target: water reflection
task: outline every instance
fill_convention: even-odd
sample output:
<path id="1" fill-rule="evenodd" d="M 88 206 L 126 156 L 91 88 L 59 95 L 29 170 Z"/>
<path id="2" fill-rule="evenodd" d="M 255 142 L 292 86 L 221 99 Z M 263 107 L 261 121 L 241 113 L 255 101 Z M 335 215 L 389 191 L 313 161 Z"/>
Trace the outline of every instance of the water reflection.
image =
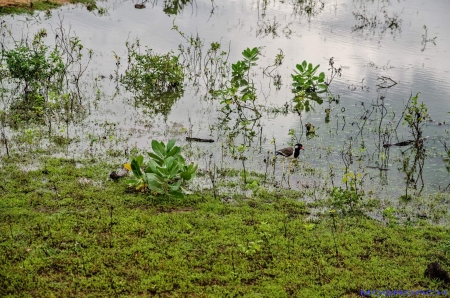
<path id="1" fill-rule="evenodd" d="M 378 11 L 373 12 L 368 10 L 364 4 L 362 4 L 362 10 L 360 10 L 353 12 L 353 15 L 357 23 L 357 24 L 352 27 L 352 32 L 358 32 L 363 35 L 364 33 L 373 35 L 378 34 L 380 38 L 388 31 L 394 36 L 401 33 L 402 19 L 399 14 L 389 12 L 388 7 L 383 5 Z"/>
<path id="2" fill-rule="evenodd" d="M 153 117 L 157 115 L 162 115 L 166 121 L 168 116 L 169 115 L 174 104 L 182 97 L 183 93 L 181 90 L 180 92 L 174 91 L 170 91 L 158 95 L 150 94 L 145 94 L 139 95 L 134 98 L 135 102 L 135 108 L 141 109 L 145 114 Z"/>

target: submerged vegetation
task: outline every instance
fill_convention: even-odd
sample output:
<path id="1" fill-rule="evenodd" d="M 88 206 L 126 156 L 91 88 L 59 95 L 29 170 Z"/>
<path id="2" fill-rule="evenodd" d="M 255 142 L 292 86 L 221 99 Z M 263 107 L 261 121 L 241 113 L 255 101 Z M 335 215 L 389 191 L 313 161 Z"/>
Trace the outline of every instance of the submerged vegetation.
<path id="1" fill-rule="evenodd" d="M 59 17 L 59 26 L 35 31 L 18 39 L 4 22 L 0 29 L 0 296 L 187 296 L 224 297 L 228 296 L 309 297 L 359 297 L 362 290 L 388 289 L 445 290 L 449 283 L 450 257 L 449 218 L 450 196 L 450 123 L 440 119 L 433 121 L 426 97 L 416 90 L 403 97 L 389 93 L 401 83 L 386 74 L 391 68 L 368 64 L 379 75 L 376 81 L 353 83 L 338 79 L 347 74 L 334 57 L 326 58 L 328 67 L 318 65 L 318 59 L 305 53 L 292 56 L 282 49 L 272 53 L 259 44 L 247 44 L 235 54 L 218 39 L 206 42 L 199 34 L 188 36 L 173 22 L 172 31 L 181 42 L 177 50 L 154 51 L 137 38 L 120 49 L 108 49 L 108 53 L 95 54 Z M 353 31 L 401 32 L 401 15 L 388 13 L 385 5 L 373 15 L 363 6 L 354 16 L 358 24 Z M 253 33 L 258 37 L 280 38 L 280 23 L 265 14 L 274 2 L 258 1 L 258 27 Z M 305 16 L 309 21 L 324 10 L 325 1 L 291 1 L 293 18 Z M 305 150 L 282 171 L 274 151 L 287 144 L 305 143 Z M 186 6 L 195 8 L 196 1 L 163 1 L 163 10 L 167 15 L 180 14 Z M 296 35 L 289 23 L 282 29 L 286 39 Z M 112 61 L 106 73 L 96 67 L 105 61 Z M 429 137 L 432 124 L 441 130 Z M 119 167 L 122 171 L 117 175 L 107 174 Z M 211 16 L 218 6 L 211 0 Z M 424 36 L 425 43 L 435 41 Z M 384 23 L 377 14 L 384 14 Z"/>

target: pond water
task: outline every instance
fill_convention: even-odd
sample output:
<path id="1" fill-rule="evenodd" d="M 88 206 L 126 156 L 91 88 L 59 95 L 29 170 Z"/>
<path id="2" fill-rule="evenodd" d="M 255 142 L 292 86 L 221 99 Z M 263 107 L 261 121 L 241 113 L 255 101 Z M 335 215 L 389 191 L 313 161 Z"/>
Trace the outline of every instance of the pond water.
<path id="1" fill-rule="evenodd" d="M 107 13 L 90 12 L 81 6 L 66 6 L 53 12 L 47 19 L 43 12 L 36 17 L 25 16 L 3 17 L 2 21 L 16 39 L 34 34 L 44 27 L 50 32 L 60 24 L 78 36 L 85 48 L 93 49 L 94 55 L 86 75 L 84 89 L 90 112 L 89 116 L 80 122 L 70 125 L 70 136 L 78 141 L 71 144 L 65 154 L 101 154 L 110 150 L 130 152 L 133 147 L 148 150 L 151 139 L 167 140 L 175 136 L 183 145 L 187 130 L 194 137 L 211 138 L 217 141 L 212 144 L 192 143 L 190 159 L 205 168 L 211 160 L 216 163 L 242 169 L 241 161 L 232 159 L 229 153 L 223 158 L 230 146 L 218 118 L 222 114 L 220 100 L 211 98 L 201 79 L 196 87 L 187 79 L 183 94 L 165 116 L 146 113 L 144 107 L 133 105 L 133 96 L 115 82 L 116 55 L 121 58 L 118 73 L 123 74 L 127 66 L 127 50 L 124 42 L 139 39 L 142 46 L 147 46 L 157 53 L 178 52 L 180 43 L 186 49 L 189 45 L 179 32 L 172 29 L 175 24 L 186 37 L 198 36 L 203 43 L 203 56 L 212 42 L 219 42 L 222 50 L 227 52 L 228 63 L 233 63 L 242 58 L 241 52 L 246 48 L 259 47 L 260 57 L 251 75 L 257 90 L 257 103 L 264 106 L 257 139 L 244 154 L 247 158 L 247 170 L 265 171 L 267 153 L 300 142 L 304 147 L 298 164 L 289 179 L 293 188 L 309 187 L 314 183 L 340 185 L 346 164 L 352 172 L 361 174 L 366 188 L 379 197 L 396 198 L 405 193 L 404 157 L 409 155 L 411 164 L 416 155 L 410 155 L 412 146 L 383 148 L 379 132 L 391 122 L 394 128 L 399 122 L 395 135 L 387 136 L 390 144 L 412 139 L 407 126 L 402 123 L 401 116 L 410 98 L 420 92 L 419 100 L 426 104 L 431 119 L 424 127 L 425 160 L 422 167 L 409 177 L 420 185 L 411 191 L 426 193 L 434 193 L 449 188 L 450 178 L 444 143 L 450 147 L 449 127 L 450 121 L 450 37 L 448 33 L 450 4 L 448 0 L 370 1 L 366 0 L 302 1 L 287 0 L 243 1 L 196 0 L 192 1 L 146 1 L 146 9 L 136 9 L 133 1 L 107 1 L 98 3 Z M 273 113 L 294 100 L 291 75 L 297 64 L 305 60 L 315 65 L 330 79 L 330 57 L 342 73 L 330 83 L 330 90 L 337 101 L 314 104 L 314 111 L 298 113 Z M 284 54 L 283 64 L 274 70 L 281 82 L 279 86 L 274 85 L 273 78 L 263 75 L 263 70 L 272 65 L 278 53 Z M 278 163 L 273 174 L 275 180 L 282 181 L 282 166 Z M 315 137 L 306 137 L 306 123 L 315 126 Z M 46 41 L 51 45 L 54 37 L 50 33 Z M 11 47 L 11 38 L 4 37 L 4 42 Z M 238 146 L 242 140 L 238 136 L 233 142 Z M 124 162 L 123 156 L 114 160 Z M 387 83 L 394 86 L 385 89 Z M 330 109 L 328 121 L 326 109 Z M 9 134 L 17 133 L 11 128 Z"/>

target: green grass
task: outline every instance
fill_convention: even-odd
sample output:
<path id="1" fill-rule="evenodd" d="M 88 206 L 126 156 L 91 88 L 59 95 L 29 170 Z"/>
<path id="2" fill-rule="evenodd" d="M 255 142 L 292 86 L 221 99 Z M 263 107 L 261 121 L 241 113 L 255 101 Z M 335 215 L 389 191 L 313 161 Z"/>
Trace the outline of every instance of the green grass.
<path id="1" fill-rule="evenodd" d="M 25 13 L 31 14 L 35 11 L 46 11 L 60 7 L 62 4 L 55 2 L 47 0 L 38 0 L 36 1 L 31 1 L 30 4 L 25 5 L 23 4 L 19 4 L 11 6 L 6 6 L 0 7 L 0 15 L 27 14 Z M 71 0 L 67 3 L 76 4 L 80 3 L 84 5 L 89 9 L 87 10 L 92 10 L 96 8 L 95 0 Z"/>
<path id="2" fill-rule="evenodd" d="M 260 196 L 248 199 L 238 198 L 231 204 L 219 202 L 208 192 L 193 194 L 179 201 L 128 192 L 124 181 L 114 182 L 106 178 L 113 167 L 104 164 L 60 159 L 42 159 L 38 169 L 26 172 L 22 171 L 27 159 L 3 160 L 0 172 L 0 297 L 150 297 L 358 297 L 360 289 L 446 289 L 445 285 L 425 278 L 423 274 L 428 263 L 438 260 L 445 269 L 449 269 L 448 250 L 442 249 L 448 241 L 449 229 L 420 222 L 414 225 L 386 225 L 361 215 L 331 217 L 328 213 L 317 218 L 312 226 L 308 220 L 309 208 L 292 192 L 259 192 Z"/>

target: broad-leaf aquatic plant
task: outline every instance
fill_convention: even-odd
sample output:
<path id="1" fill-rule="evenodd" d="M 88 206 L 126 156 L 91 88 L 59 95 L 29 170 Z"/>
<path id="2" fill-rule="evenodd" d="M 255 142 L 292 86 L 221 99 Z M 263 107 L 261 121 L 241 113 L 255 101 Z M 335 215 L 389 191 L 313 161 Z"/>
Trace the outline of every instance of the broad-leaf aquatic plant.
<path id="1" fill-rule="evenodd" d="M 141 191 L 148 189 L 153 193 L 179 198 L 184 198 L 184 193 L 188 193 L 182 186 L 185 181 L 191 180 L 195 175 L 199 165 L 192 164 L 186 165 L 185 160 L 181 154 L 181 148 L 175 145 L 175 140 L 171 139 L 165 146 L 164 142 L 160 142 L 153 140 L 151 144 L 153 152 L 147 153 L 150 158 L 144 171 L 142 170 L 144 161 L 144 157 L 141 155 L 133 159 L 130 164 L 125 164 L 125 168 L 132 171 L 134 178 L 127 181 L 129 185 Z"/>

